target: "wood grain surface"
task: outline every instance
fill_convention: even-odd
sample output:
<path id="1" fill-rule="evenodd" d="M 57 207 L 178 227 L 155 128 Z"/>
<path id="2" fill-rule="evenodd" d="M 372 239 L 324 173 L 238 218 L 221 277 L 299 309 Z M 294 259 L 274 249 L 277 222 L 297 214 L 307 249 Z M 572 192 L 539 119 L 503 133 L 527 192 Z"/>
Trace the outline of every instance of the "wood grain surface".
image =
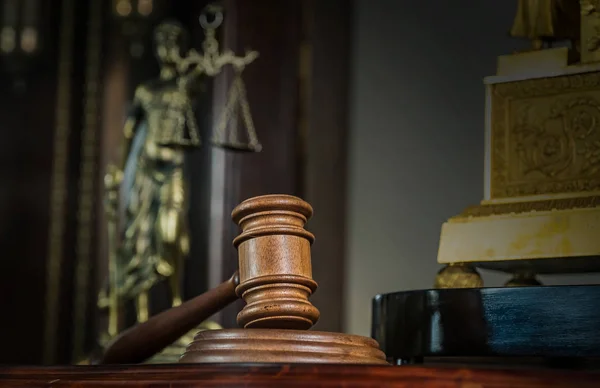
<path id="1" fill-rule="evenodd" d="M 126 366 L 29 368 L 0 368 L 0 387 L 26 387 L 30 388 L 45 387 L 134 387 L 138 388 L 179 387 L 279 387 L 287 386 L 334 387 L 378 387 L 411 388 L 421 387 L 434 388 L 561 388 L 571 387 L 584 388 L 600 386 L 600 374 L 549 370 L 487 369 L 479 369 L 439 367 L 388 366 L 270 365 L 233 365 L 229 366 L 207 365 L 186 365 L 158 366 L 146 365 L 131 367 Z"/>

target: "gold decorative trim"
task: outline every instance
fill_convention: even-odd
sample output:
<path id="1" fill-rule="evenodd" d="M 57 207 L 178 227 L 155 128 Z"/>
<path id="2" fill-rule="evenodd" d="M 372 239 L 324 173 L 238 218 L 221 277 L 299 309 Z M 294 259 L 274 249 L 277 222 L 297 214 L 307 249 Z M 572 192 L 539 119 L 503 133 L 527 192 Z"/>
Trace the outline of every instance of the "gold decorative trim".
<path id="1" fill-rule="evenodd" d="M 43 360 L 45 364 L 55 363 L 56 357 L 57 329 L 58 331 L 61 272 L 63 249 L 63 237 L 65 225 L 67 189 L 68 159 L 69 154 L 68 145 L 71 128 L 70 112 L 71 86 L 71 75 L 73 64 L 72 58 L 74 31 L 74 0 L 63 0 L 61 10 L 61 21 L 59 41 L 59 59 L 58 63 L 56 108 L 53 162 L 51 179 L 50 214 L 47 265 L 44 341 Z"/>
<path id="2" fill-rule="evenodd" d="M 586 73 L 497 84 L 493 86 L 491 121 L 492 128 L 491 199 L 530 196 L 545 194 L 576 193 L 600 190 L 600 179 L 596 173 L 600 166 L 599 147 L 596 141 L 597 130 L 587 124 L 600 116 L 600 72 Z M 530 178 L 530 172 L 535 172 L 536 178 Z"/>
<path id="3" fill-rule="evenodd" d="M 600 207 L 600 196 L 591 196 L 589 197 L 565 198 L 548 200 L 520 202 L 488 205 L 490 204 L 469 207 L 458 216 L 453 218 L 478 217 L 516 213 L 522 213 L 536 211 L 540 212 L 544 211 L 563 210 L 591 208 Z"/>
<path id="4" fill-rule="evenodd" d="M 581 12 L 581 44 L 580 42 L 581 60 L 584 63 L 592 63 L 600 60 L 600 10 L 600 2 L 597 0 L 580 0 Z"/>
<path id="5" fill-rule="evenodd" d="M 73 348 L 72 359 L 76 361 L 84 356 L 88 305 L 90 271 L 92 258 L 95 200 L 95 188 L 97 168 L 97 150 L 100 82 L 100 70 L 102 42 L 102 13 L 103 9 L 102 0 L 94 0 L 89 3 L 85 82 L 83 116 L 83 127 L 81 145 L 81 155 L 79 193 L 77 220 L 78 228 L 76 242 L 75 290 L 73 304 L 74 308 L 73 319 Z"/>

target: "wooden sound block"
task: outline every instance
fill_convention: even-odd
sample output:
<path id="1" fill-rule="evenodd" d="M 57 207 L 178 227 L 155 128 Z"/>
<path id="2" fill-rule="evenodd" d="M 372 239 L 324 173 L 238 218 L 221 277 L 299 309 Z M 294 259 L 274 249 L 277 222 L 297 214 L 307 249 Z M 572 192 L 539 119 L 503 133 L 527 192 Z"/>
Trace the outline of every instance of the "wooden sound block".
<path id="1" fill-rule="evenodd" d="M 384 353 L 380 350 L 377 342 L 371 338 L 354 335 L 326 332 L 298 330 L 272 329 L 226 329 L 199 332 L 179 363 L 307 363 L 334 364 L 387 364 Z"/>

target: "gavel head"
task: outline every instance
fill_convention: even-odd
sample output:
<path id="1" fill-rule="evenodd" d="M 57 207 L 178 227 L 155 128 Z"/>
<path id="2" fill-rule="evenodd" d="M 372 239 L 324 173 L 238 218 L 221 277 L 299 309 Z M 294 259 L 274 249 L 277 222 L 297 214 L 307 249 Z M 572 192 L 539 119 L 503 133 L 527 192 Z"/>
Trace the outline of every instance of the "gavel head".
<path id="1" fill-rule="evenodd" d="M 241 227 L 242 232 L 234 241 L 234 245 L 238 250 L 240 283 L 235 292 L 246 301 L 246 305 L 237 317 L 238 324 L 245 328 L 293 329 L 300 330 L 308 329 L 314 325 L 319 317 L 319 310 L 311 304 L 308 298 L 317 288 L 316 282 L 312 279 L 311 256 L 310 249 L 315 237 L 303 227 L 312 214 L 312 206 L 297 197 L 286 195 L 267 195 L 249 199 L 237 206 L 232 213 L 232 219 Z"/>

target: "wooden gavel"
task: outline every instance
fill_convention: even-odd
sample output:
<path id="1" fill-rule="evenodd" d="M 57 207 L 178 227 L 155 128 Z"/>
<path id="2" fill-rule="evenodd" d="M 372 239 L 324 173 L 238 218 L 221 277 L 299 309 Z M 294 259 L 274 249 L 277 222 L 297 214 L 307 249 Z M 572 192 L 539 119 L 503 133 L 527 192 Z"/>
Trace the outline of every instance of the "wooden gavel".
<path id="1" fill-rule="evenodd" d="M 312 207 L 301 199 L 286 195 L 267 195 L 243 201 L 232 213 L 232 219 L 241 227 L 242 233 L 233 241 L 239 256 L 239 270 L 229 279 L 215 288 L 182 304 L 154 316 L 147 321 L 125 331 L 115 338 L 107 347 L 99 361 L 100 364 L 127 364 L 144 362 L 174 342 L 214 314 L 241 297 L 247 303 L 236 319 L 242 328 L 265 328 L 306 330 L 313 326 L 319 318 L 319 312 L 308 299 L 318 286 L 312 278 L 310 247 L 315 237 L 303 227 L 312 214 Z"/>

